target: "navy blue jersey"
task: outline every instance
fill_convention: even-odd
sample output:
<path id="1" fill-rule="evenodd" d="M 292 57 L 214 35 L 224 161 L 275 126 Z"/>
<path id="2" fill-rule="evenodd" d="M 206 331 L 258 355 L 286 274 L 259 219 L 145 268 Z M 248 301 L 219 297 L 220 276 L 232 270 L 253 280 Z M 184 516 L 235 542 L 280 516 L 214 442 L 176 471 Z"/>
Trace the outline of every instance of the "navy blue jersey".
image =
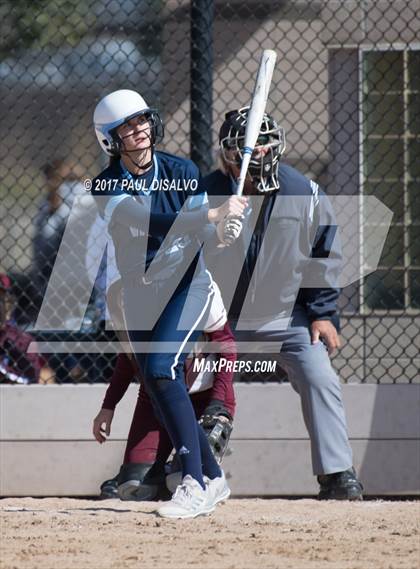
<path id="1" fill-rule="evenodd" d="M 255 199 L 263 200 L 251 224 L 252 214 L 245 219 L 241 237 L 230 247 L 218 256 L 209 257 L 207 264 L 223 293 L 223 283 L 228 272 L 240 275 L 229 313 L 234 319 L 239 316 L 246 295 L 251 289 L 251 299 L 259 295 L 267 300 L 263 303 L 265 314 L 260 314 L 261 302 L 256 304 L 256 313 L 251 313 L 252 317 L 276 316 L 282 312 L 289 312 L 295 304 L 303 307 L 311 320 L 331 319 L 338 328 L 337 301 L 340 292 L 336 287 L 341 261 L 341 252 L 335 238 L 336 227 L 329 201 L 317 185 L 290 166 L 280 163 L 278 172 L 280 189 L 266 194 L 263 198 L 250 196 L 251 207 Z M 202 180 L 208 194 L 211 207 L 216 207 L 229 196 L 235 193 L 236 182 L 217 169 Z M 316 266 L 313 262 L 310 269 L 318 271 L 317 280 L 326 284 L 315 288 L 301 288 L 309 258 L 316 259 Z M 239 248 L 244 248 L 244 235 L 247 229 L 247 223 L 253 227 L 245 259 L 239 252 Z M 266 231 L 269 221 L 273 230 L 268 237 Z M 290 195 L 290 200 L 281 199 Z"/>
<path id="2" fill-rule="evenodd" d="M 128 171 L 120 160 L 116 160 L 92 182 L 92 193 L 95 197 L 100 214 L 106 222 L 115 247 L 117 266 L 122 276 L 132 274 L 139 268 L 148 267 L 158 251 L 162 253 L 161 246 L 175 219 L 179 218 L 182 222 L 182 233 L 173 236 L 168 252 L 167 260 L 174 263 L 181 249 L 190 246 L 197 246 L 197 237 L 208 224 L 208 202 L 206 193 L 202 186 L 198 168 L 192 161 L 161 152 L 155 152 L 151 169 L 143 175 L 137 176 Z M 146 259 L 141 252 L 147 250 Z M 148 245 L 144 248 L 145 239 Z"/>

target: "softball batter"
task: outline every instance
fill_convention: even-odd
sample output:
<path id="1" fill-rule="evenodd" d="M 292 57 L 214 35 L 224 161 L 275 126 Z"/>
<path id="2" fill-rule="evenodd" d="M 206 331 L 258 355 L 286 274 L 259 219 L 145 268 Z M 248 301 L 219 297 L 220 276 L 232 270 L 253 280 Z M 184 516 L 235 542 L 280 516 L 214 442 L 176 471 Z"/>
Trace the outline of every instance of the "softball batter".
<path id="1" fill-rule="evenodd" d="M 115 247 L 117 266 L 122 278 L 125 316 L 128 334 L 157 417 L 168 432 L 181 461 L 183 478 L 171 500 L 158 509 L 159 516 L 175 518 L 189 518 L 212 512 L 217 503 L 227 498 L 230 493 L 225 477 L 213 455 L 204 432 L 198 424 L 187 392 L 183 375 L 186 344 L 198 338 L 213 295 L 212 279 L 200 254 L 196 254 L 185 275 L 179 278 L 180 266 L 190 247 L 197 247 L 198 235 L 210 224 L 217 223 L 228 215 L 241 216 L 246 206 L 247 198 L 230 198 L 217 208 L 209 209 L 206 194 L 201 188 L 199 172 L 193 162 L 162 152 L 155 151 L 155 146 L 163 137 L 163 125 L 157 112 L 149 107 L 138 93 L 128 90 L 119 90 L 108 95 L 99 102 L 94 113 L 95 132 L 102 150 L 111 158 L 110 165 L 93 182 L 92 191 Z M 160 315 L 154 323 L 150 310 L 158 308 Z M 179 232 L 168 241 L 167 236 L 175 232 L 177 227 Z M 174 280 L 180 283 L 172 290 Z"/>

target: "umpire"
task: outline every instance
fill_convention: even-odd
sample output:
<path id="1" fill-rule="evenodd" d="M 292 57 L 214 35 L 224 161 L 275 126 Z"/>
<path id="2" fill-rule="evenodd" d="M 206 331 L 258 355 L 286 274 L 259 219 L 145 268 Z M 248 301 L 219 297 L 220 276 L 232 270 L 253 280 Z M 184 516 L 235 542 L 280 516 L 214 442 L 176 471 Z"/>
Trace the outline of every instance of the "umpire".
<path id="1" fill-rule="evenodd" d="M 218 233 L 224 245 L 218 255 L 209 255 L 208 265 L 222 292 L 226 306 L 230 306 L 229 316 L 240 352 L 240 342 L 278 345 L 280 352 L 277 358 L 287 371 L 290 383 L 300 396 L 304 420 L 310 437 L 313 472 L 320 485 L 319 499 L 362 500 L 362 486 L 355 473 L 348 437 L 339 379 L 331 365 L 329 354 L 339 347 L 337 303 L 339 291 L 336 285 L 341 263 L 341 255 L 335 239 L 336 227 L 330 203 L 317 184 L 279 160 L 286 147 L 284 132 L 269 115 L 265 114 L 244 187 L 244 194 L 249 198 L 247 214 L 241 218 L 227 218 L 219 224 Z M 219 133 L 221 166 L 203 180 L 213 208 L 235 192 L 242 158 L 245 130 L 249 108 L 227 113 Z"/>

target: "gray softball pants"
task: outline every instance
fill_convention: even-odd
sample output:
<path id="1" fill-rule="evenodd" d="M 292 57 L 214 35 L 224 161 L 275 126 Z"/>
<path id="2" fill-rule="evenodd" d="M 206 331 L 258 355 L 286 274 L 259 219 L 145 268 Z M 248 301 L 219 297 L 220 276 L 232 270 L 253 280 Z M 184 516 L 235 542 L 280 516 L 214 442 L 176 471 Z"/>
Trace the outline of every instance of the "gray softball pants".
<path id="1" fill-rule="evenodd" d="M 266 326 L 252 331 L 244 330 L 235 331 L 236 342 L 261 342 L 261 352 L 265 353 L 263 343 L 281 342 L 282 346 L 280 352 L 276 357 L 283 368 L 287 371 L 289 380 L 293 388 L 300 396 L 304 421 L 310 437 L 313 473 L 317 475 L 334 473 L 346 470 L 352 466 L 352 453 L 348 438 L 344 407 L 339 379 L 333 368 L 326 348 L 321 341 L 312 346 L 309 325 L 309 320 L 304 311 L 299 309 L 294 311 L 290 324 L 286 330 L 269 330 Z M 232 322 L 234 328 L 236 322 Z"/>

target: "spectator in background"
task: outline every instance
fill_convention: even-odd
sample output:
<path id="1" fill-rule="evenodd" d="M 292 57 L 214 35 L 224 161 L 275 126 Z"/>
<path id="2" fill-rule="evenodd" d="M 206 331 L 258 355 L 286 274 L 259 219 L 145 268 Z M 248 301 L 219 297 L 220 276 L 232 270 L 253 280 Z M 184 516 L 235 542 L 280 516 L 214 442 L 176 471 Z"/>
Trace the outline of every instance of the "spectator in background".
<path id="1" fill-rule="evenodd" d="M 54 264 L 65 228 L 69 216 L 73 205 L 74 199 L 77 195 L 86 195 L 81 179 L 83 174 L 78 165 L 60 158 L 44 165 L 43 172 L 46 178 L 46 193 L 34 222 L 35 226 L 35 231 L 33 243 L 33 267 L 32 271 L 34 282 L 41 295 L 46 289 Z"/>
<path id="2" fill-rule="evenodd" d="M 13 322 L 12 317 L 14 305 L 14 298 L 12 292 L 12 286 L 10 278 L 5 274 L 0 274 L 0 383 L 19 384 L 39 383 L 46 384 L 55 382 L 54 373 L 49 367 L 44 359 L 40 354 L 27 352 L 29 346 L 34 340 L 31 335 L 20 330 L 18 326 Z"/>
<path id="3" fill-rule="evenodd" d="M 15 317 L 18 323 L 24 325 L 31 324 L 36 320 L 54 265 L 70 213 L 73 207 L 75 196 L 84 196 L 79 207 L 75 206 L 73 214 L 82 220 L 87 212 L 89 204 L 94 207 L 93 200 L 85 191 L 81 181 L 83 173 L 80 166 L 69 160 L 58 158 L 44 165 L 42 171 L 46 179 L 46 191 L 41 200 L 38 212 L 34 220 L 34 234 L 32 246 L 32 264 L 29 274 L 14 274 L 13 278 L 16 283 L 16 294 L 18 304 Z M 80 235 L 80 240 L 84 239 L 83 224 L 79 223 L 76 228 Z M 68 261 L 73 265 L 76 261 L 72 258 Z M 84 223 L 85 231 L 88 224 Z"/>
<path id="4" fill-rule="evenodd" d="M 51 310 L 50 320 L 59 330 L 72 325 L 69 319 L 73 316 L 77 317 L 84 309 L 79 300 L 90 285 L 89 278 L 86 270 L 85 261 L 89 230 L 97 213 L 93 198 L 85 190 L 82 182 L 83 170 L 79 165 L 70 159 L 56 158 L 45 165 L 42 170 L 46 180 L 45 194 L 41 198 L 38 212 L 34 220 L 34 236 L 32 246 L 33 259 L 29 274 L 13 275 L 18 305 L 15 315 L 18 323 L 26 327 L 31 327 L 37 318 L 49 283 L 66 228 L 71 230 L 66 236 L 67 240 L 60 255 L 68 267 L 65 281 L 60 277 L 52 282 L 52 295 L 43 310 Z M 98 374 L 95 369 L 98 358 L 88 355 L 84 356 L 69 354 L 52 354 L 49 358 L 49 362 L 59 383 L 76 383 L 93 381 Z M 95 292 L 81 327 L 83 333 L 94 333 L 97 321 L 90 317 L 97 312 L 95 306 Z M 62 340 L 68 333 L 59 333 Z M 71 225 L 67 223 L 71 214 Z"/>

